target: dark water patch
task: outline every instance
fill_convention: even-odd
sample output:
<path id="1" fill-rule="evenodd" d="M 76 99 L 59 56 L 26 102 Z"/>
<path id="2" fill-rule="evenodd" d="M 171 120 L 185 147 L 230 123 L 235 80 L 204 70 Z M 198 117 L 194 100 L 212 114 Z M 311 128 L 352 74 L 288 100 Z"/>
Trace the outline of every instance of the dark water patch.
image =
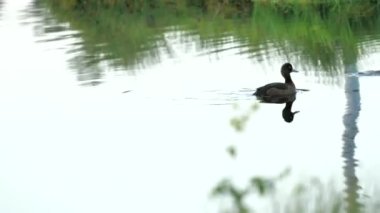
<path id="1" fill-rule="evenodd" d="M 83 80 L 80 84 L 82 86 L 96 86 L 100 85 L 104 83 L 103 81 L 94 80 L 86 81 Z"/>
<path id="2" fill-rule="evenodd" d="M 380 71 L 367 71 L 363 72 L 358 72 L 357 75 L 360 76 L 380 76 Z"/>
<path id="3" fill-rule="evenodd" d="M 78 37 L 80 37 L 80 34 L 74 35 L 76 34 L 66 34 L 68 35 L 63 35 L 51 36 L 54 38 L 46 38 L 39 40 L 35 41 L 41 43 L 54 42 L 66 40 Z M 76 42 L 71 45 L 73 46 L 77 46 L 81 44 L 80 42 Z"/>
<path id="4" fill-rule="evenodd" d="M 249 58 L 254 60 L 256 59 L 260 61 L 262 61 L 264 58 L 269 59 L 272 57 L 274 57 L 280 55 L 284 55 L 281 53 L 281 49 L 278 47 L 279 46 L 271 41 L 266 40 L 266 41 L 263 42 L 254 46 L 252 45 L 238 53 L 241 55 L 247 55 L 248 57 Z M 293 53 L 289 51 L 288 54 L 292 54 Z"/>
<path id="5" fill-rule="evenodd" d="M 49 33 L 61 32 L 65 31 L 70 30 L 70 27 L 69 26 L 57 25 L 55 26 L 48 26 L 44 28 L 44 33 L 50 34 Z"/>
<path id="6" fill-rule="evenodd" d="M 308 92 L 311 90 L 307 89 L 303 89 L 297 88 L 297 90 L 296 88 L 297 92 L 302 92 L 300 93 L 304 92 Z"/>
<path id="7" fill-rule="evenodd" d="M 214 50 L 212 50 L 202 53 L 196 56 L 202 56 L 215 54 L 220 53 L 226 52 L 234 50 L 238 50 L 238 53 L 236 54 L 245 54 L 241 52 L 240 51 L 240 50 L 251 46 L 247 44 L 240 44 L 236 45 L 235 43 L 235 46 L 222 48 L 218 48 Z"/>
<path id="8" fill-rule="evenodd" d="M 380 76 L 380 71 L 376 71 L 370 70 L 371 71 L 356 72 L 358 73 L 346 74 L 350 77 L 361 77 Z"/>

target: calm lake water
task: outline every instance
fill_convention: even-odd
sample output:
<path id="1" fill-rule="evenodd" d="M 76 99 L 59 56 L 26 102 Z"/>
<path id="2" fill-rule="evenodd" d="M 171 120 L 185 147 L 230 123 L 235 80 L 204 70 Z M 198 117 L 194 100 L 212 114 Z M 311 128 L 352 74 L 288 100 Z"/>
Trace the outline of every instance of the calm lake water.
<path id="1" fill-rule="evenodd" d="M 222 179 L 228 179 L 242 189 L 252 177 L 275 178 L 286 169 L 291 170 L 288 175 L 276 183 L 275 194 L 266 197 L 250 196 L 245 201 L 251 208 L 265 212 L 280 212 L 289 200 L 289 194 L 301 183 L 308 185 L 310 178 L 320 180 L 327 194 L 338 193 L 350 204 L 378 203 L 380 172 L 380 132 L 377 127 L 379 116 L 380 100 L 377 93 L 380 89 L 380 77 L 363 75 L 357 73 L 380 69 L 380 29 L 366 29 L 355 31 L 355 43 L 345 52 L 355 52 L 355 59 L 345 60 L 340 48 L 336 47 L 337 57 L 333 59 L 323 51 L 311 53 L 290 41 L 280 42 L 272 37 L 250 45 L 248 37 L 238 37 L 226 29 L 209 37 L 191 27 L 175 25 L 159 29 L 161 34 L 136 47 L 135 53 L 129 51 L 132 47 L 121 39 L 113 43 L 95 39 L 89 27 L 53 14 L 45 5 L 30 0 L 20 1 L 5 0 L 0 6 L 0 213 L 91 212 L 220 212 L 230 207 L 228 198 L 212 198 L 211 191 Z M 252 95 L 255 88 L 269 82 L 282 81 L 280 66 L 288 60 L 301 72 L 291 75 L 298 88 L 307 90 L 298 93 L 291 110 L 299 111 L 291 122 L 285 122 L 283 115 L 284 104 L 261 104 Z M 236 131 L 230 120 L 249 115 L 242 131 Z M 97 35 L 107 35 L 100 32 L 93 31 Z M 234 157 L 228 150 L 236 153 Z"/>

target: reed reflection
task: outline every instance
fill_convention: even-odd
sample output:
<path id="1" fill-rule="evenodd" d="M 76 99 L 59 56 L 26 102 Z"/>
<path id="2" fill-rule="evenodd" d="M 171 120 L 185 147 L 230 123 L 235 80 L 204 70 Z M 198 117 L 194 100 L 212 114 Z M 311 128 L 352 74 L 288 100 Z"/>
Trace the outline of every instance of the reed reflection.
<path id="1" fill-rule="evenodd" d="M 55 21 L 50 19 L 42 18 L 40 25 L 49 30 L 42 31 L 50 40 L 75 38 L 79 37 L 79 41 L 72 42 L 67 54 L 74 57 L 80 56 L 80 60 L 70 60 L 73 69 L 77 70 L 79 80 L 92 81 L 103 76 L 107 69 L 118 70 L 134 70 L 154 65 L 160 63 L 168 57 L 175 57 L 173 44 L 180 43 L 183 50 L 192 45 L 196 46 L 199 54 L 216 55 L 220 52 L 234 51 L 243 56 L 259 61 L 279 55 L 299 61 L 302 66 L 311 70 L 316 67 L 321 67 L 330 74 L 324 76 L 335 76 L 342 71 L 341 60 L 342 52 L 353 52 L 357 54 L 351 59 L 351 63 L 375 48 L 379 49 L 378 36 L 370 37 L 365 35 L 378 35 L 380 19 L 376 18 L 380 12 L 380 6 L 372 1 L 366 1 L 362 4 L 356 2 L 335 4 L 326 2 L 318 4 L 263 3 L 248 1 L 244 7 L 237 7 L 233 5 L 225 5 L 221 8 L 211 6 L 206 8 L 195 3 L 170 5 L 160 1 L 163 4 L 154 4 L 144 9 L 138 8 L 130 8 L 126 11 L 123 6 L 112 1 L 103 1 L 108 5 L 107 9 L 78 1 L 67 1 L 34 0 L 34 6 L 45 11 L 41 15 L 54 17 Z M 68 33 L 56 33 L 58 23 L 63 23 L 66 27 L 57 30 L 66 30 Z M 234 19 L 230 18 L 231 14 L 239 14 Z M 375 41 L 369 46 L 368 38 Z M 91 74 L 92 69 L 97 73 Z M 85 69 L 86 75 L 82 75 Z M 173 40 L 169 38 L 180 38 Z"/>
<path id="2" fill-rule="evenodd" d="M 0 20 L 2 15 L 3 2 L 4 1 L 0 0 Z"/>
<path id="3" fill-rule="evenodd" d="M 345 192 L 346 212 L 353 213 L 360 212 L 362 205 L 359 201 L 359 191 L 361 188 L 359 184 L 359 181 L 356 175 L 357 160 L 355 157 L 355 148 L 356 150 L 355 138 L 358 132 L 357 120 L 361 109 L 360 87 L 358 77 L 354 76 L 346 75 L 345 84 L 345 91 L 347 103 L 346 104 L 346 109 L 345 113 L 343 117 L 343 123 L 345 128 L 342 136 L 343 142 L 342 152 L 342 156 L 344 159 L 343 172 L 345 180 Z M 346 66 L 346 74 L 351 74 L 358 73 L 357 68 L 354 64 L 350 66 Z"/>

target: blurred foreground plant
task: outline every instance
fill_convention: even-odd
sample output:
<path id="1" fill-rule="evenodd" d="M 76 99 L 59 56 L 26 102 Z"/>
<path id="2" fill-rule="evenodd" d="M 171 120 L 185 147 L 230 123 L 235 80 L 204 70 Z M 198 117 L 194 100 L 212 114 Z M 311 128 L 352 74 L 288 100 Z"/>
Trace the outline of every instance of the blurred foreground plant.
<path id="1" fill-rule="evenodd" d="M 230 123 L 235 130 L 239 132 L 243 131 L 251 115 L 257 110 L 259 106 L 257 103 L 253 103 L 248 109 L 244 111 L 241 115 L 233 117 L 230 121 Z M 236 110 L 238 107 L 236 104 L 235 106 Z"/>
<path id="2" fill-rule="evenodd" d="M 287 169 L 276 177 L 272 178 L 258 177 L 253 177 L 250 179 L 245 187 L 241 188 L 233 184 L 231 180 L 227 179 L 222 180 L 216 185 L 212 191 L 212 197 L 217 198 L 224 197 L 228 198 L 232 200 L 232 208 L 227 211 L 228 212 L 247 213 L 253 210 L 245 203 L 245 199 L 249 196 L 253 194 L 257 194 L 260 196 L 264 196 L 272 194 L 274 191 L 276 182 L 280 180 L 289 175 L 291 169 Z"/>

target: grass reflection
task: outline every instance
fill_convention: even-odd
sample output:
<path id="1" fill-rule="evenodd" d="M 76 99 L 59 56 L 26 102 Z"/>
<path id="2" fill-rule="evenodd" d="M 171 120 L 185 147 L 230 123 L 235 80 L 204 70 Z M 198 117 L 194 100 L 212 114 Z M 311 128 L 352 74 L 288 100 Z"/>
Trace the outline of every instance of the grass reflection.
<path id="1" fill-rule="evenodd" d="M 0 1 L 0 19 L 2 16 L 3 2 L 2 0 L 1 0 Z"/>
<path id="2" fill-rule="evenodd" d="M 73 67 L 81 70 L 85 67 L 90 67 L 97 63 L 106 62 L 112 67 L 119 69 L 134 69 L 155 64 L 168 57 L 174 57 L 170 38 L 174 30 L 179 37 L 181 45 L 195 44 L 198 50 L 210 54 L 215 54 L 233 49 L 243 56 L 259 61 L 265 60 L 275 56 L 280 56 L 289 61 L 294 61 L 299 64 L 303 64 L 305 70 L 312 69 L 325 70 L 328 75 L 333 76 L 342 71 L 342 65 L 352 63 L 362 56 L 379 48 L 375 41 L 379 39 L 380 30 L 379 5 L 376 1 L 354 1 L 349 3 L 337 1 L 320 1 L 316 3 L 305 1 L 255 1 L 247 7 L 232 2 L 222 5 L 213 1 L 198 1 L 191 3 L 180 1 L 172 4 L 162 1 L 142 1 L 137 5 L 122 6 L 121 3 L 130 1 L 99 1 L 100 3 L 83 4 L 84 1 L 70 1 L 36 0 L 44 2 L 44 6 L 51 9 L 53 15 L 60 22 L 70 24 L 70 28 L 79 31 L 83 41 L 70 51 L 81 54 L 81 60 L 72 60 Z M 234 11 L 240 11 L 237 16 L 230 15 Z"/>
<path id="3" fill-rule="evenodd" d="M 262 208 L 266 209 L 265 212 L 280 212 L 315 213 L 320 212 L 329 213 L 348 212 L 352 213 L 367 212 L 376 212 L 375 208 L 379 205 L 378 201 L 365 205 L 361 203 L 358 199 L 352 200 L 345 199 L 344 193 L 338 191 L 335 183 L 324 183 L 316 178 L 307 179 L 296 185 L 291 187 L 289 192 L 285 192 L 278 188 L 284 188 L 284 183 L 290 174 L 290 170 L 286 170 L 278 176 L 273 178 L 261 177 L 252 177 L 245 186 L 241 187 L 233 183 L 232 179 L 223 179 L 214 187 L 211 193 L 213 199 L 220 200 L 223 204 L 220 208 L 220 212 L 237 213 L 263 212 Z M 262 203 L 267 203 L 269 206 L 264 207 Z"/>
<path id="4" fill-rule="evenodd" d="M 252 114 L 258 109 L 259 105 L 260 104 L 254 103 L 246 110 L 246 111 L 237 116 L 233 117 L 230 121 L 230 123 L 235 130 L 239 132 L 243 131 Z M 237 104 L 233 107 L 236 109 L 240 108 L 239 107 Z"/>
<path id="5" fill-rule="evenodd" d="M 261 196 L 265 196 L 274 192 L 276 182 L 284 178 L 289 174 L 290 170 L 286 170 L 277 177 L 273 178 L 255 177 L 251 178 L 251 179 L 245 187 L 241 188 L 233 184 L 232 180 L 226 179 L 222 180 L 216 185 L 212 191 L 212 197 L 217 198 L 227 198 L 231 200 L 232 204 L 231 209 L 225 210 L 223 211 L 230 212 L 247 213 L 252 211 L 254 209 L 248 205 L 246 201 L 248 196 L 256 193 Z"/>
<path id="6" fill-rule="evenodd" d="M 278 190 L 279 186 L 284 187 L 284 182 L 290 175 L 290 170 L 288 169 L 276 177 L 271 178 L 261 177 L 252 177 L 245 186 L 241 187 L 233 183 L 232 179 L 222 179 L 214 188 L 211 194 L 213 199 L 219 200 L 223 202 L 223 207 L 221 207 L 220 212 L 238 213 L 261 212 L 259 206 L 263 207 L 260 203 L 267 203 L 271 206 L 263 208 L 267 210 L 264 212 L 283 212 L 312 213 L 323 212 L 327 213 L 348 212 L 356 213 L 359 212 L 374 212 L 369 209 L 374 209 L 373 203 L 371 206 L 358 205 L 358 201 L 346 200 L 341 192 L 339 192 L 333 183 L 322 183 L 319 179 L 313 178 L 304 181 L 291 188 L 290 191 L 285 193 Z M 351 202 L 355 202 L 355 208 L 349 208 L 353 206 Z"/>

